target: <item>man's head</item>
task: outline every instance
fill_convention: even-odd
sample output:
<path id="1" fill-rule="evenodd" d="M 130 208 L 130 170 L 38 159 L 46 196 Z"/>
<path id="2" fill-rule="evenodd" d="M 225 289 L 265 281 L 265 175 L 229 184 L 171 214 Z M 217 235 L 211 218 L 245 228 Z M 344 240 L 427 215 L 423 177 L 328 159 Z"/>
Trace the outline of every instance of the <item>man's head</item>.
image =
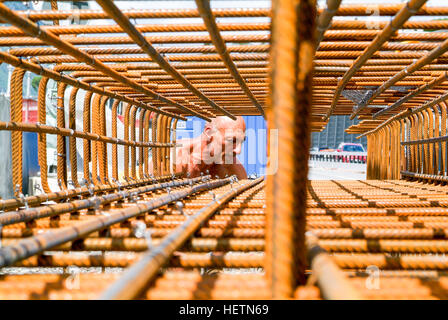
<path id="1" fill-rule="evenodd" d="M 220 116 L 215 118 L 210 122 L 207 123 L 204 129 L 203 136 L 209 146 L 210 156 L 217 160 L 222 160 L 227 164 L 234 163 L 234 159 L 241 151 L 242 144 L 245 139 L 245 132 L 246 128 L 245 123 L 242 117 L 237 117 L 237 119 L 233 120 L 225 116 Z"/>

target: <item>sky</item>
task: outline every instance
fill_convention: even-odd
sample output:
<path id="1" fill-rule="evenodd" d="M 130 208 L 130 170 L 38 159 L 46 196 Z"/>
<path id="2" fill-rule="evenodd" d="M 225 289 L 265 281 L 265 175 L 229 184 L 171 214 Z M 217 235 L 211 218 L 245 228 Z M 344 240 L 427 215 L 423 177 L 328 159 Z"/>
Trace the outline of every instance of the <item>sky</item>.
<path id="1" fill-rule="evenodd" d="M 151 0 L 136 0 L 132 1 L 126 0 L 115 0 L 119 7 L 125 9 L 136 9 L 141 8 L 150 9 L 148 8 L 163 9 L 190 8 L 196 8 L 195 1 L 191 0 L 175 0 L 171 1 Z M 258 7 L 271 7 L 271 1 L 265 0 L 211 0 L 211 4 L 212 8 L 228 8 Z M 343 5 L 350 4 L 395 4 L 408 2 L 406 0 L 342 0 Z M 442 6 L 447 5 L 447 0 L 427 0 L 427 6 Z M 89 1 L 90 9 L 101 9 L 99 5 L 94 1 Z M 318 6 L 325 6 L 326 0 L 318 0 Z M 61 7 L 63 2 L 59 2 Z"/>
<path id="2" fill-rule="evenodd" d="M 115 2 L 121 9 L 169 9 L 196 8 L 195 0 L 175 0 L 171 1 L 149 0 L 141 0 L 127 1 L 115 0 Z M 211 0 L 211 4 L 212 8 L 269 8 L 272 2 L 268 0 Z M 357 4 L 370 4 L 374 5 L 381 4 L 399 4 L 409 2 L 406 0 L 342 0 L 342 5 Z M 427 0 L 426 6 L 448 6 L 448 0 Z M 261 22 L 260 18 L 225 18 L 225 22 L 237 22 L 243 20 L 253 22 Z M 150 23 L 173 23 L 177 19 L 152 19 Z M 183 18 L 183 23 L 196 23 L 202 21 L 197 18 Z M 90 8 L 94 10 L 101 10 L 101 7 L 94 1 L 89 1 Z M 411 18 L 410 21 L 434 19 L 432 17 L 415 16 Z M 326 0 L 318 0 L 319 7 L 326 7 Z M 92 21 L 91 24 L 105 24 L 104 20 L 100 21 Z M 391 20 L 390 16 L 379 17 L 380 20 Z M 59 6 L 66 6 L 71 4 L 60 2 Z M 358 20 L 369 19 L 369 17 L 359 17 Z M 350 17 L 337 17 L 334 19 L 346 19 Z M 138 23 L 145 23 L 144 19 L 140 19 Z M 114 23 L 111 21 L 105 23 Z"/>
<path id="3" fill-rule="evenodd" d="M 119 4 L 120 8 L 156 8 L 154 7 L 163 8 L 195 8 L 195 2 L 191 0 L 171 1 L 144 0 L 126 1 L 115 0 L 115 2 Z M 270 7 L 271 1 L 249 0 L 211 0 L 211 6 L 216 8 L 221 7 Z M 407 0 L 343 0 L 342 4 L 394 4 L 407 2 Z M 426 5 L 433 6 L 438 6 L 447 5 L 447 0 L 429 0 Z M 327 0 L 318 0 L 318 6 L 324 6 Z M 98 4 L 91 2 L 92 9 L 99 8 Z"/>

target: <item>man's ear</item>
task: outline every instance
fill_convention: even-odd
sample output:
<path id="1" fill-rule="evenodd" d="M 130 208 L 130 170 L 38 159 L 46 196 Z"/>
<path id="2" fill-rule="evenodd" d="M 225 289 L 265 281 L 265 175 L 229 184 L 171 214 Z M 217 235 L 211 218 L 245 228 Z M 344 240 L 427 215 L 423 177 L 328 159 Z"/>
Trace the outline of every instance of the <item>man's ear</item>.
<path id="1" fill-rule="evenodd" d="M 213 135 L 211 134 L 212 132 L 210 131 L 213 131 L 209 128 L 205 128 L 204 131 L 204 133 L 207 139 L 207 141 L 206 139 L 207 143 L 211 143 L 213 140 Z"/>

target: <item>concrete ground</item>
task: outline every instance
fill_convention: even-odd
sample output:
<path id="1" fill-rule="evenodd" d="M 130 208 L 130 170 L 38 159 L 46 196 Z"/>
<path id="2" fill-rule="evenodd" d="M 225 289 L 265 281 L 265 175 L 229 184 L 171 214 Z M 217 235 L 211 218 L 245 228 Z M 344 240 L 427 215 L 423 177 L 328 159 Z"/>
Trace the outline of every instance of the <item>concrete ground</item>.
<path id="1" fill-rule="evenodd" d="M 366 180 L 366 164 L 357 164 L 341 163 L 318 161 L 309 161 L 309 172 L 308 176 L 310 180 Z M 43 193 L 39 190 L 32 187 L 36 185 L 40 185 L 40 177 L 31 177 L 30 182 L 30 190 L 28 190 L 28 195 L 33 195 Z M 49 174 L 48 182 L 52 191 L 57 191 L 59 188 L 55 174 Z M 79 175 L 79 181 L 82 181 L 83 176 L 82 171 Z M 31 180 L 34 180 L 32 184 Z"/>
<path id="2" fill-rule="evenodd" d="M 366 164 L 344 163 L 329 162 L 319 161 L 309 161 L 309 172 L 308 176 L 310 180 L 366 180 Z"/>

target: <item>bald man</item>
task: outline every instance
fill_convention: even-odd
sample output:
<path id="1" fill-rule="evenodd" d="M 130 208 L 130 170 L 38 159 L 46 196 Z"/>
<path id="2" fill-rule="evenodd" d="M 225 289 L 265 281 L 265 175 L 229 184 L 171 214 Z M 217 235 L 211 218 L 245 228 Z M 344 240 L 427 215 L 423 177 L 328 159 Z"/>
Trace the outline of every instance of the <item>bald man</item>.
<path id="1" fill-rule="evenodd" d="M 246 179 L 247 175 L 246 171 L 236 156 L 241 153 L 242 144 L 245 140 L 245 123 L 242 117 L 239 117 L 235 120 L 223 116 L 214 118 L 211 122 L 206 123 L 204 130 L 200 136 L 192 139 L 184 139 L 177 141 L 182 147 L 177 148 L 176 155 L 175 172 L 189 173 L 191 177 L 195 177 L 200 176 L 201 172 L 205 175 L 207 172 L 213 177 L 217 176 L 223 178 L 226 176 L 236 175 L 239 179 Z"/>

